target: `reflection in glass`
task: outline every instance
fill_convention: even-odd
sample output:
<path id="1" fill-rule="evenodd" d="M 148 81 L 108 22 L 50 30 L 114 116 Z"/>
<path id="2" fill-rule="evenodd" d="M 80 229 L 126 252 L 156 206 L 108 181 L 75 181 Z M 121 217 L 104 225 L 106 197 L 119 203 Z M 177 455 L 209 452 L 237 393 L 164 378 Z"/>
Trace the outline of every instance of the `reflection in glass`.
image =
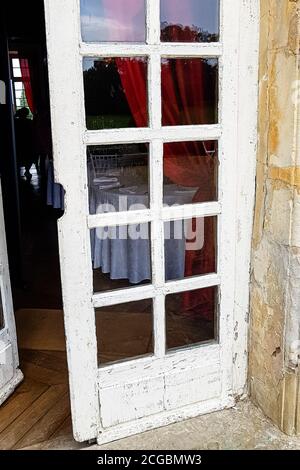
<path id="1" fill-rule="evenodd" d="M 83 73 L 85 100 L 86 122 L 87 129 L 92 130 L 113 128 L 144 127 L 148 126 L 147 83 L 147 59 L 143 57 L 135 58 L 84 58 L 83 65 Z"/>
<path id="2" fill-rule="evenodd" d="M 98 347 L 98 360 L 100 366 L 106 364 L 118 361 L 135 358 L 153 353 L 153 316 L 152 299 L 112 306 L 96 309 L 96 327 Z"/>
<path id="3" fill-rule="evenodd" d="M 196 218 L 184 220 L 171 221 L 164 224 L 165 252 L 165 275 L 166 281 L 177 280 L 193 276 L 209 274 L 216 272 L 216 257 L 217 217 L 207 217 L 203 218 Z"/>
<path id="4" fill-rule="evenodd" d="M 122 144 L 120 145 L 98 146 L 92 146 L 88 147 L 87 156 L 87 162 L 89 189 L 90 214 L 105 212 L 121 212 L 131 210 L 140 210 L 149 208 L 149 144 Z"/>
<path id="5" fill-rule="evenodd" d="M 219 0 L 161 0 L 161 40 L 164 42 L 214 42 L 219 40 Z"/>
<path id="6" fill-rule="evenodd" d="M 195 141 L 193 142 L 184 142 L 168 143 L 164 144 L 164 201 L 169 201 L 169 205 L 178 204 L 185 204 L 215 201 L 217 200 L 218 174 L 218 141 Z"/>
<path id="7" fill-rule="evenodd" d="M 151 254 L 150 231 L 150 224 L 145 223 L 122 226 L 114 226 L 102 228 L 98 228 L 91 231 L 92 260 L 94 271 L 94 292 L 106 291 L 143 284 L 151 282 Z"/>
<path id="8" fill-rule="evenodd" d="M 145 33 L 146 29 L 145 24 L 145 0 L 80 0 L 81 10 L 81 28 L 83 41 L 88 42 L 145 42 Z"/>
<path id="9" fill-rule="evenodd" d="M 218 287 L 211 287 L 203 289 L 169 295 L 166 298 L 166 331 L 167 349 L 173 349 L 192 345 L 217 339 L 217 301 Z"/>
<path id="10" fill-rule="evenodd" d="M 162 121 L 164 126 L 214 124 L 218 122 L 218 59 L 182 58 L 162 58 Z"/>

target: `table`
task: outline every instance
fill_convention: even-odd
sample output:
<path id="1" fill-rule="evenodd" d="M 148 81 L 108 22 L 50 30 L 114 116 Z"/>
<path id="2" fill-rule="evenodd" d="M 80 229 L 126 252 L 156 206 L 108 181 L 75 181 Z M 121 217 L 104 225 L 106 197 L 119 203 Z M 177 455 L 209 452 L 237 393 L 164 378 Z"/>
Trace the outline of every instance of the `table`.
<path id="1" fill-rule="evenodd" d="M 149 230 L 151 224 L 139 224 L 130 226 L 121 227 L 99 228 L 92 231 L 91 238 L 93 265 L 94 269 L 101 268 L 103 273 L 109 273 L 111 279 L 127 279 L 134 285 L 146 280 L 151 280 L 151 255 Z M 113 188 L 108 190 L 100 189 L 94 184 L 90 189 L 90 210 L 91 214 L 115 211 L 134 210 L 149 208 L 149 197 L 146 184 L 133 187 Z M 171 233 L 171 237 L 165 240 L 165 271 L 166 281 L 184 278 L 185 260 L 185 237 L 182 222 L 170 222 L 168 229 Z M 198 188 L 183 188 L 174 184 L 170 184 L 164 188 L 164 204 L 170 206 L 176 204 L 190 204 Z M 176 229 L 176 236 L 173 235 Z"/>

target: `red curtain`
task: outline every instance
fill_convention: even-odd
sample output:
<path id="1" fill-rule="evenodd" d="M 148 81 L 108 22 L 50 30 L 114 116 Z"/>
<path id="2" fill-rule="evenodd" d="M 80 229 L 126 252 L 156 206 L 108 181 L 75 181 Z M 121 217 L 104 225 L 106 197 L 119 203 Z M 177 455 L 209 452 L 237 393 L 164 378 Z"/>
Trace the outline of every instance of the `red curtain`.
<path id="1" fill-rule="evenodd" d="M 20 58 L 20 65 L 22 77 L 22 80 L 24 85 L 25 93 L 28 105 L 33 115 L 35 112 L 35 105 L 33 95 L 31 78 L 29 62 L 28 59 L 24 59 Z"/>
<path id="2" fill-rule="evenodd" d="M 165 59 L 162 63 L 162 105 L 163 125 L 177 125 L 204 124 L 210 122 L 206 110 L 205 101 L 204 62 L 198 59 L 178 60 L 171 60 Z M 206 151 L 214 149 L 214 142 L 206 143 L 205 148 L 202 142 L 166 143 L 164 151 L 164 174 L 172 181 L 180 185 L 199 188 L 194 198 L 193 203 L 206 202 L 214 198 L 216 151 L 214 156 Z M 141 60 L 124 59 L 117 59 L 117 64 L 126 97 L 137 127 L 144 127 L 148 126 L 147 103 L 147 76 L 145 62 Z M 186 251 L 185 271 L 186 277 L 201 272 L 206 273 L 215 272 L 215 222 L 213 218 L 206 218 L 204 229 L 204 245 L 201 251 Z M 212 289 L 203 289 L 199 291 L 193 291 L 183 294 L 183 311 L 187 313 L 191 312 L 209 320 L 213 320 L 214 310 L 214 293 Z M 141 6 L 141 0 L 130 0 L 126 2 L 128 8 L 120 10 L 120 4 L 124 3 L 117 0 L 104 0 L 104 6 L 109 10 L 114 10 L 116 18 L 128 27 L 133 10 L 136 14 Z M 190 27 L 183 28 L 167 27 L 164 33 L 164 40 L 193 41 L 195 33 Z M 194 15 L 190 11 L 190 25 Z M 171 5 L 175 8 L 177 1 Z"/>

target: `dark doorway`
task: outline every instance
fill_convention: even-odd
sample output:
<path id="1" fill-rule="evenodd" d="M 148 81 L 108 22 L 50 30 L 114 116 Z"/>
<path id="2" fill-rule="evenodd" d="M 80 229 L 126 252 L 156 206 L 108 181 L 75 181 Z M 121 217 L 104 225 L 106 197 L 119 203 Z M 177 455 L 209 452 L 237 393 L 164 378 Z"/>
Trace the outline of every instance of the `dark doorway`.
<path id="1" fill-rule="evenodd" d="M 5 100 L 1 96 L 0 113 L 0 169 L 10 270 L 20 358 L 20 367 L 24 375 L 24 381 L 0 409 L 0 449 L 19 449 L 32 446 L 50 446 L 57 448 L 62 439 L 64 448 L 76 446 L 72 433 L 63 319 L 58 243 L 57 219 L 63 215 L 63 193 L 60 187 L 55 185 L 53 176 L 52 147 L 44 10 L 44 0 L 31 2 L 5 1 L 0 3 L 0 75 L 1 85 L 5 84 Z"/>
<path id="2" fill-rule="evenodd" d="M 58 250 L 57 220 L 63 213 L 63 197 L 60 204 L 55 204 L 49 195 L 53 188 L 49 187 L 49 174 L 52 170 L 51 128 L 46 43 L 43 0 L 38 0 L 31 9 L 23 2 L 5 2 L 1 5 L 2 29 L 2 43 L 6 45 L 6 57 L 2 58 L 1 66 L 9 84 L 7 110 L 10 117 L 6 146 L 1 155 L 1 176 L 3 188 L 10 266 L 15 309 L 26 308 L 62 308 L 62 302 Z M 21 116 L 25 108 L 28 116 Z M 54 185 L 52 177 L 50 184 Z"/>

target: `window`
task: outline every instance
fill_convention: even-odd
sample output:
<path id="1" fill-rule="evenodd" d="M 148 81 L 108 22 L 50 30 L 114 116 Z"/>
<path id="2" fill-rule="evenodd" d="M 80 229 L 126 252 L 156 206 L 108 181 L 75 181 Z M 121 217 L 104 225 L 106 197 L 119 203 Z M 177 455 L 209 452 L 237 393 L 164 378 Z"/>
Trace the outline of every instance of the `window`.
<path id="1" fill-rule="evenodd" d="M 160 36 L 155 52 L 148 46 L 145 25 L 145 2 L 141 0 L 122 2 L 115 0 L 81 0 L 81 29 L 83 41 L 101 43 L 117 42 L 120 55 L 83 55 L 83 78 L 86 128 L 97 141 L 102 132 L 117 132 L 109 137 L 111 144 L 106 140 L 87 146 L 87 168 L 90 212 L 91 234 L 94 297 L 100 299 L 107 291 L 122 297 L 122 290 L 137 288 L 142 290 L 153 289 L 154 299 L 161 288 L 172 290 L 165 298 L 166 338 L 160 348 L 172 349 L 217 339 L 218 282 L 210 287 L 201 289 L 201 282 L 207 275 L 218 276 L 218 206 L 219 138 L 196 140 L 193 136 L 202 134 L 201 126 L 219 125 L 219 56 L 203 56 L 193 48 L 193 56 L 189 56 L 189 46 L 176 58 L 176 47 L 165 56 L 166 43 L 216 43 L 219 39 L 219 2 L 202 0 L 182 2 L 162 0 L 160 4 L 161 31 L 156 31 Z M 99 318 L 108 320 L 110 315 L 118 317 L 126 322 L 126 311 L 123 316 L 119 307 L 110 311 L 104 309 Z M 149 299 L 135 303 L 140 309 L 141 319 Z M 133 130 L 137 138 L 131 143 L 126 141 Z M 122 43 L 130 45 L 123 48 L 131 54 L 122 54 Z M 133 317 L 128 309 L 127 321 L 131 324 Z M 154 301 L 154 317 L 160 314 Z M 118 144 L 118 133 L 123 131 L 122 140 Z M 146 338 L 152 337 L 152 330 L 148 331 Z M 110 44 L 105 44 L 104 50 L 109 51 Z M 204 208 L 203 203 L 208 203 L 208 213 Z M 143 55 L 134 52 L 137 46 Z M 175 285 L 179 292 L 171 292 Z M 144 131 L 145 138 L 138 140 Z"/>
<path id="2" fill-rule="evenodd" d="M 23 65 L 22 63 L 23 72 L 23 76 L 22 73 L 20 59 L 17 57 L 12 56 L 11 61 L 12 77 L 14 98 L 15 112 L 24 107 L 28 108 L 30 112 L 28 117 L 32 117 L 32 113 L 26 96 L 25 84 L 24 73 L 29 77 L 29 67 L 27 59 L 23 59 Z"/>

